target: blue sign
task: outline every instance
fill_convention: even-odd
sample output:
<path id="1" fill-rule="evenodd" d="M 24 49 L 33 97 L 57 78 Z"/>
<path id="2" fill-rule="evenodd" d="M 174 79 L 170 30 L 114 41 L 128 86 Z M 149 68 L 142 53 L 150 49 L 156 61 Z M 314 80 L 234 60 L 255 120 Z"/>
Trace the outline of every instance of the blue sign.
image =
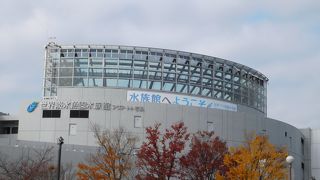
<path id="1" fill-rule="evenodd" d="M 38 104 L 38 102 L 32 102 L 27 108 L 27 110 L 29 113 L 33 112 L 36 108 Z"/>
<path id="2" fill-rule="evenodd" d="M 127 101 L 131 102 L 135 102 L 146 103 L 146 102 L 153 103 L 175 104 L 177 105 L 192 106 L 198 107 L 209 108 L 225 110 L 237 112 L 237 105 L 232 103 L 217 100 L 210 98 L 197 97 L 184 95 L 167 93 L 156 92 L 142 91 L 127 91 Z"/>

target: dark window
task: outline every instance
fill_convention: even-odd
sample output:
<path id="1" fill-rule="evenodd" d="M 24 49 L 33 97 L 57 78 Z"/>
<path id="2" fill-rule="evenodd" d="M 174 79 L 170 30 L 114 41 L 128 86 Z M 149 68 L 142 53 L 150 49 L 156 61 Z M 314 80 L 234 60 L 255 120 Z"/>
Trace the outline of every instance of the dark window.
<path id="1" fill-rule="evenodd" d="M 61 114 L 61 110 L 43 110 L 43 114 L 42 117 L 45 118 L 60 118 Z"/>
<path id="2" fill-rule="evenodd" d="M 301 164 L 301 168 L 304 169 L 304 163 L 302 162 Z"/>
<path id="3" fill-rule="evenodd" d="M 285 132 L 285 137 L 287 137 L 287 132 Z"/>
<path id="4" fill-rule="evenodd" d="M 70 118 L 88 118 L 89 116 L 89 111 L 87 110 L 70 110 Z"/>
<path id="5" fill-rule="evenodd" d="M 55 118 L 60 118 L 61 112 L 60 110 L 52 110 L 52 117 Z"/>
<path id="6" fill-rule="evenodd" d="M 45 118 L 50 118 L 51 116 L 51 110 L 43 110 L 43 114 L 42 117 Z"/>
<path id="7" fill-rule="evenodd" d="M 17 134 L 18 132 L 18 127 L 13 127 L 12 130 L 12 134 Z"/>

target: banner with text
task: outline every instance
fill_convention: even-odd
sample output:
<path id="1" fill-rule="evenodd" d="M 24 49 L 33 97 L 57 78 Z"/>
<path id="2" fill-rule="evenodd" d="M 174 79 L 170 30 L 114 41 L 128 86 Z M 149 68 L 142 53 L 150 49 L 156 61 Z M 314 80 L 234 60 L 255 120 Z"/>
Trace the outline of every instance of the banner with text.
<path id="1" fill-rule="evenodd" d="M 180 95 L 168 93 L 153 92 L 145 91 L 127 91 L 127 101 L 132 102 L 139 102 L 143 103 L 148 102 L 153 103 L 157 103 L 172 104 L 189 106 L 202 107 L 217 109 L 232 111 L 237 111 L 237 105 L 232 103 L 225 102 L 207 98 L 197 97 L 184 95 Z"/>

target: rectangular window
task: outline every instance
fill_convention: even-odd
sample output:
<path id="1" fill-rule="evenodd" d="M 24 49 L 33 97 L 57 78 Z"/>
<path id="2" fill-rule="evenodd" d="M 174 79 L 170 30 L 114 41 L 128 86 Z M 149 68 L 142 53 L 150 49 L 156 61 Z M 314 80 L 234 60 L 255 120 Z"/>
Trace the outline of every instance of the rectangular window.
<path id="1" fill-rule="evenodd" d="M 77 133 L 77 125 L 75 124 L 69 124 L 69 135 L 76 135 Z"/>
<path id="2" fill-rule="evenodd" d="M 18 127 L 12 127 L 12 134 L 17 134 L 18 132 Z"/>
<path id="3" fill-rule="evenodd" d="M 70 118 L 89 118 L 89 110 L 70 110 Z"/>
<path id="4" fill-rule="evenodd" d="M 213 122 L 209 122 L 208 120 L 207 124 L 207 128 L 208 132 L 210 132 L 214 131 L 214 127 Z"/>
<path id="5" fill-rule="evenodd" d="M 143 126 L 143 124 L 141 116 L 134 116 L 134 128 L 142 128 Z"/>
<path id="6" fill-rule="evenodd" d="M 45 118 L 60 118 L 61 114 L 61 110 L 43 110 L 43 112 L 42 117 Z"/>

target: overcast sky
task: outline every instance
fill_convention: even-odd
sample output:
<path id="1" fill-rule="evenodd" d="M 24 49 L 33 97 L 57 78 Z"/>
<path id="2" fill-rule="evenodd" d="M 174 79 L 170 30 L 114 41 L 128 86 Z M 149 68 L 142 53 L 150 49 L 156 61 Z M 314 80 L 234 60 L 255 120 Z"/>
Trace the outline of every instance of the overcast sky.
<path id="1" fill-rule="evenodd" d="M 210 0 L 206 1 L 198 0 L 164 0 L 158 1 L 146 0 L 142 1 L 136 0 L 96 0 L 85 1 L 73 0 L 56 0 L 52 1 L 40 0 L 25 1 L 11 0 L 1 0 L 0 7 L 0 111 L 15 114 L 19 111 L 20 102 L 25 99 L 38 100 L 42 97 L 41 89 L 42 85 L 44 53 L 44 47 L 48 41 L 49 37 L 56 37 L 56 42 L 62 44 L 99 44 L 132 45 L 164 48 L 199 53 L 231 60 L 248 66 L 261 72 L 269 78 L 268 91 L 268 116 L 285 122 L 301 128 L 307 127 L 320 128 L 320 82 L 319 78 L 320 56 L 320 1 L 297 1 L 293 0 L 273 1 L 245 1 L 226 0 L 220 1 Z"/>

